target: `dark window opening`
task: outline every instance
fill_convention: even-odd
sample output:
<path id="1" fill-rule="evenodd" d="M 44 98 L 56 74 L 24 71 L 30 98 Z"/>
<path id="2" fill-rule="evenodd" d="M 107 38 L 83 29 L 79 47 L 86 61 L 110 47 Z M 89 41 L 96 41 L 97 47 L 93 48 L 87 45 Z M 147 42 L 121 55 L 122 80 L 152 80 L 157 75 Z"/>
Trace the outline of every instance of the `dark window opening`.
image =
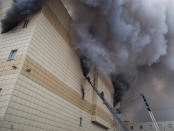
<path id="1" fill-rule="evenodd" d="M 81 86 L 81 90 L 82 100 L 86 99 L 85 98 L 85 90 L 83 86 L 83 83 Z"/>
<path id="2" fill-rule="evenodd" d="M 116 109 L 117 114 L 121 114 L 121 109 L 119 108 Z"/>
<path id="3" fill-rule="evenodd" d="M 2 90 L 2 88 L 0 88 L 0 93 Z"/>
<path id="4" fill-rule="evenodd" d="M 17 49 L 13 50 L 10 52 L 10 56 L 9 54 L 8 60 L 14 60 L 15 57 L 17 52 Z"/>
<path id="5" fill-rule="evenodd" d="M 130 126 L 130 129 L 133 130 L 135 128 L 132 126 Z"/>
<path id="6" fill-rule="evenodd" d="M 78 126 L 82 127 L 82 120 L 83 120 L 81 116 L 80 119 L 80 125 Z"/>
<path id="7" fill-rule="evenodd" d="M 27 28 L 29 21 L 29 19 L 25 19 L 27 20 L 24 20 L 23 28 Z"/>
<path id="8" fill-rule="evenodd" d="M 143 129 L 143 126 L 141 124 L 139 128 L 142 129 Z"/>

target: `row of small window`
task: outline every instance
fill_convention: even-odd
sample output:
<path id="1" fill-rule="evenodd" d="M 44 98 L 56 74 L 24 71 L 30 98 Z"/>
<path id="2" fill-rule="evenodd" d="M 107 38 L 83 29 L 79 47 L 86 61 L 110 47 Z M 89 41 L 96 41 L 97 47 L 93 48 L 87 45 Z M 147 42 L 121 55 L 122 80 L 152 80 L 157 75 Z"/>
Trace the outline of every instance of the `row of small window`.
<path id="1" fill-rule="evenodd" d="M 168 128 L 173 128 L 173 124 L 168 124 Z M 139 128 L 140 129 L 142 130 L 143 129 L 143 125 L 140 125 Z M 159 124 L 159 128 L 163 128 L 163 125 L 161 124 Z M 151 125 L 149 125 L 148 128 L 151 129 L 154 127 Z M 134 126 L 130 126 L 130 129 L 133 130 L 134 130 Z"/>

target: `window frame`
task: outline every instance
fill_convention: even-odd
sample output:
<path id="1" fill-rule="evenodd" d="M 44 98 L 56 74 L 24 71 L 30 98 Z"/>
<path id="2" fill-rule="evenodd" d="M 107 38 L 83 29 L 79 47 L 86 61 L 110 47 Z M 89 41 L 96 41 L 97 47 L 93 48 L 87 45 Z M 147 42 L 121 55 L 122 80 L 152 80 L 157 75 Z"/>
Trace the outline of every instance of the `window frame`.
<path id="1" fill-rule="evenodd" d="M 8 57 L 8 61 L 14 60 L 16 56 L 17 52 L 17 49 L 14 49 L 13 51 L 12 49 Z"/>

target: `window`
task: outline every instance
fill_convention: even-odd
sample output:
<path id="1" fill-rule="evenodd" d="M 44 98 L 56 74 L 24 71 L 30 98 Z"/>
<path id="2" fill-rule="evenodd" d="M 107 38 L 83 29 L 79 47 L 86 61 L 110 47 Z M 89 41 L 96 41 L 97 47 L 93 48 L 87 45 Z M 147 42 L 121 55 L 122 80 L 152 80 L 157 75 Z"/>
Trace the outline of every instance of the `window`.
<path id="1" fill-rule="evenodd" d="M 2 90 L 2 88 L 0 88 L 0 93 Z"/>
<path id="2" fill-rule="evenodd" d="M 82 127 L 82 120 L 83 120 L 81 116 L 80 119 L 80 125 L 78 126 Z"/>
<path id="3" fill-rule="evenodd" d="M 82 99 L 83 101 L 85 98 L 85 92 L 84 87 L 81 87 Z"/>
<path id="4" fill-rule="evenodd" d="M 164 127 L 163 126 L 162 124 L 158 124 L 158 125 L 160 129 Z"/>
<path id="5" fill-rule="evenodd" d="M 9 56 L 8 59 L 9 60 L 13 60 L 15 58 L 17 51 L 17 49 L 11 51 Z"/>
<path id="6" fill-rule="evenodd" d="M 143 129 L 143 126 L 141 124 L 139 128 L 142 129 Z"/>
<path id="7" fill-rule="evenodd" d="M 168 124 L 168 128 L 173 128 L 173 125 L 172 124 Z"/>
<path id="8" fill-rule="evenodd" d="M 134 126 L 130 126 L 130 129 L 133 130 L 134 128 Z"/>
<path id="9" fill-rule="evenodd" d="M 153 129 L 153 126 L 151 125 L 148 126 L 149 129 Z"/>

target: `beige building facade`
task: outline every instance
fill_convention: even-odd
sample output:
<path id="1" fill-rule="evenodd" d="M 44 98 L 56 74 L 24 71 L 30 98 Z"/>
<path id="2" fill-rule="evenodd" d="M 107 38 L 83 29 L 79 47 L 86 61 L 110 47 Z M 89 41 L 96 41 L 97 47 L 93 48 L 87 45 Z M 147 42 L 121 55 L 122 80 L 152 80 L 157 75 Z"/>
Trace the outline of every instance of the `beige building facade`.
<path id="1" fill-rule="evenodd" d="M 82 74 L 80 63 L 78 57 L 72 48 L 71 45 L 69 33 L 69 28 L 71 23 L 71 19 L 63 5 L 59 0 L 52 0 L 46 4 L 42 11 L 27 19 L 17 27 L 8 33 L 0 35 L 0 131 L 80 131 L 102 131 L 111 130 L 113 127 L 113 120 L 111 115 L 85 79 Z M 101 91 L 103 91 L 108 102 L 112 105 L 113 89 L 106 79 L 98 76 L 95 82 L 97 87 Z M 2 20 L 6 10 L 10 7 L 10 0 L 7 0 L 2 6 L 0 14 Z M 93 78 L 93 74 L 91 72 L 91 78 Z M 29 20 L 29 24 L 25 22 Z M 84 92 L 84 100 L 83 97 L 83 90 Z"/>

